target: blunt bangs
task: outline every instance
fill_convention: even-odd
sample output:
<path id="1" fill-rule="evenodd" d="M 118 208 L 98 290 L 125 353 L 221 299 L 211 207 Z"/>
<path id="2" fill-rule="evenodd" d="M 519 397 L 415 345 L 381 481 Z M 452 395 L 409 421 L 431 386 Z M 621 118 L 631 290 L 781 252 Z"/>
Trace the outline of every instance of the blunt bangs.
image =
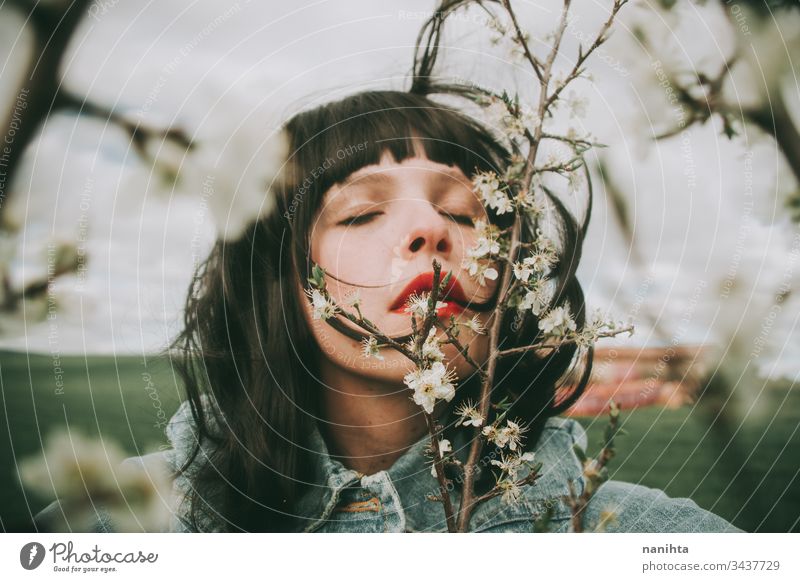
<path id="1" fill-rule="evenodd" d="M 361 168 L 379 163 L 385 151 L 398 163 L 420 154 L 435 162 L 459 168 L 470 179 L 479 171 L 502 172 L 508 163 L 509 154 L 490 132 L 468 116 L 423 96 L 396 91 L 368 91 L 297 114 L 288 125 L 293 141 L 286 185 L 289 196 L 301 190 L 304 198 L 316 208 L 327 190 Z M 416 151 L 421 145 L 423 152 Z"/>

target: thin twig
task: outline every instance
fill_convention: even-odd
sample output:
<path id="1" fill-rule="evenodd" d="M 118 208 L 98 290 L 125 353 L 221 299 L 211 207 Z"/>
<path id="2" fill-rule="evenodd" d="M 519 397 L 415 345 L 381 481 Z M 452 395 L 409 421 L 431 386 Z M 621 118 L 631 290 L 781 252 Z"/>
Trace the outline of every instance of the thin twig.
<path id="1" fill-rule="evenodd" d="M 528 191 L 534 174 L 534 167 L 542 132 L 542 122 L 547 105 L 546 96 L 556 51 L 566 26 L 566 16 L 571 0 L 565 0 L 561 23 L 554 42 L 554 51 L 549 56 L 543 68 L 540 82 L 541 88 L 538 112 L 538 120 L 533 136 L 529 136 L 530 149 L 528 154 L 526 171 L 521 187 L 524 192 Z M 489 358 L 486 370 L 487 374 L 481 384 L 479 407 L 479 413 L 484 418 L 488 418 L 494 374 L 497 365 L 500 328 L 510 295 L 510 290 L 501 297 L 496 308 L 495 317 L 489 336 L 490 341 Z M 483 440 L 480 427 L 475 427 L 472 443 L 465 469 L 465 479 L 461 503 L 459 507 L 457 527 L 459 531 L 467 531 L 470 516 L 476 503 L 474 491 L 475 465 L 483 449 Z M 521 214 L 516 213 L 512 229 L 508 255 L 509 262 L 513 262 L 521 231 Z M 503 290 L 510 287 L 512 270 L 505 267 L 499 289 Z M 528 44 L 523 37 L 520 41 L 523 45 Z M 504 0 L 506 4 L 510 0 Z"/>
<path id="2" fill-rule="evenodd" d="M 568 486 L 569 494 L 565 500 L 571 508 L 573 532 L 578 533 L 584 532 L 583 517 L 591 499 L 597 490 L 607 479 L 607 464 L 615 456 L 614 439 L 619 434 L 625 434 L 619 426 L 619 409 L 612 399 L 609 410 L 609 420 L 604 432 L 603 446 L 597 458 L 587 459 L 585 453 L 576 446 L 576 453 L 578 453 L 583 466 L 583 473 L 585 485 L 581 494 L 577 495 L 573 481 L 568 479 Z"/>
<path id="3" fill-rule="evenodd" d="M 4 9 L 17 11 L 26 21 L 26 27 L 31 29 L 33 40 L 32 54 L 21 85 L 17 87 L 14 95 L 18 105 L 12 107 L 3 123 L 2 130 L 4 134 L 3 179 L 0 183 L 0 217 L 8 206 L 5 202 L 6 188 L 12 185 L 16 174 L 19 169 L 23 155 L 40 130 L 43 123 L 53 113 L 56 97 L 62 84 L 60 73 L 62 60 L 75 31 L 84 18 L 91 0 L 74 0 L 68 5 L 45 3 L 30 4 L 21 0 L 12 0 Z"/>
<path id="4" fill-rule="evenodd" d="M 583 61 L 607 38 L 606 34 L 618 11 L 628 0 L 615 0 L 611 14 L 593 43 L 585 53 L 580 49 L 577 61 L 570 75 L 550 94 L 549 89 L 553 68 L 567 25 L 571 0 L 564 0 L 560 21 L 554 36 L 551 50 L 544 64 L 532 55 L 508 0 L 502 0 L 502 4 L 509 13 L 515 28 L 517 40 L 535 71 L 540 85 L 536 124 L 531 133 L 526 127 L 525 134 L 529 146 L 524 177 L 520 182 L 520 191 L 528 192 L 534 176 L 540 169 L 536 169 L 536 160 L 544 133 L 543 122 L 550 107 L 556 100 L 565 86 L 580 74 Z M 486 376 L 482 378 L 479 402 L 479 414 L 487 419 L 491 402 L 490 398 L 496 366 L 502 352 L 498 349 L 500 328 L 510 297 L 517 284 L 517 280 L 511 281 L 511 268 L 505 268 L 499 286 L 502 294 L 495 311 L 495 319 L 489 333 L 489 356 L 486 368 Z M 480 427 L 475 427 L 472 443 L 464 471 L 465 477 L 461 502 L 458 513 L 457 525 L 458 531 L 467 531 L 471 513 L 476 504 L 485 499 L 485 495 L 476 497 L 474 491 L 474 468 L 483 448 L 483 441 Z M 506 261 L 512 265 L 520 246 L 521 218 L 517 212 L 512 228 Z M 554 139 L 550 133 L 547 138 Z"/>
<path id="5" fill-rule="evenodd" d="M 563 346 L 573 344 L 579 340 L 576 336 L 563 339 L 556 343 L 542 343 L 516 347 L 500 351 L 498 355 L 501 358 L 533 350 L 544 349 L 558 349 Z M 623 333 L 631 333 L 635 330 L 633 325 L 616 330 L 612 330 L 598 333 L 597 338 L 614 337 Z"/>
<path id="6" fill-rule="evenodd" d="M 533 68 L 536 75 L 540 82 L 542 81 L 542 71 L 543 65 L 531 52 L 525 39 L 525 36 L 519 24 L 515 13 L 512 8 L 509 0 L 502 0 L 502 3 L 510 17 L 515 30 L 517 41 L 522 47 L 526 58 Z"/>
<path id="7" fill-rule="evenodd" d="M 522 487 L 528 485 L 533 485 L 541 476 L 538 470 L 542 467 L 540 463 L 523 478 L 515 482 L 515 487 Z M 494 497 L 500 496 L 503 492 L 502 488 L 496 486 L 488 492 L 477 497 L 474 502 L 476 505 Z"/>
<path id="8" fill-rule="evenodd" d="M 448 341 L 454 345 L 458 350 L 461 356 L 478 372 L 482 379 L 483 379 L 486 374 L 481 365 L 474 361 L 468 354 L 468 346 L 463 346 L 453 334 L 451 328 L 437 321 L 437 326 L 444 331 L 448 337 Z"/>
<path id="9" fill-rule="evenodd" d="M 431 447 L 434 457 L 435 470 L 440 490 L 439 496 L 444 508 L 448 532 L 457 532 L 453 504 L 447 486 L 447 479 L 444 473 L 443 459 L 438 444 L 439 440 L 435 422 L 430 414 L 424 413 L 431 440 Z M 432 288 L 428 300 L 428 306 L 425 319 L 423 321 L 423 332 L 417 336 L 417 347 L 414 361 L 419 368 L 424 362 L 422 354 L 423 343 L 427 338 L 429 331 L 438 317 L 436 307 L 441 289 L 440 281 L 441 265 L 435 258 L 432 263 L 433 269 L 433 279 Z"/>
<path id="10" fill-rule="evenodd" d="M 547 105 L 548 107 L 557 100 L 563 90 L 569 83 L 580 75 L 582 71 L 581 68 L 588 57 L 602 44 L 608 39 L 607 34 L 618 12 L 629 0 L 615 0 L 609 17 L 602 26 L 599 33 L 596 37 L 589 49 L 584 52 L 582 48 L 579 48 L 579 53 L 576 62 L 571 71 L 564 80 L 547 99 Z"/>
<path id="11" fill-rule="evenodd" d="M 374 326 L 361 317 L 352 314 L 346 311 L 337 305 L 337 313 L 342 315 L 375 337 L 378 342 L 398 351 L 410 359 L 414 359 L 414 353 L 401 343 L 397 342 L 390 337 L 384 334 Z"/>

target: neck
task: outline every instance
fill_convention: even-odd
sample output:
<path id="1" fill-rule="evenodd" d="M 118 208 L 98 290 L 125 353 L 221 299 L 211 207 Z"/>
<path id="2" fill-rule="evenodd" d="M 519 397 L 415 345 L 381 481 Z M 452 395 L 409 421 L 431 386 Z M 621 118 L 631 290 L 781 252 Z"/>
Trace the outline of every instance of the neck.
<path id="1" fill-rule="evenodd" d="M 331 455 L 349 468 L 368 475 L 387 469 L 411 446 L 429 431 L 421 408 L 409 398 L 409 391 L 404 384 L 388 383 L 358 375 L 324 360 L 320 370 L 323 387 L 323 412 L 326 422 L 319 425 Z"/>

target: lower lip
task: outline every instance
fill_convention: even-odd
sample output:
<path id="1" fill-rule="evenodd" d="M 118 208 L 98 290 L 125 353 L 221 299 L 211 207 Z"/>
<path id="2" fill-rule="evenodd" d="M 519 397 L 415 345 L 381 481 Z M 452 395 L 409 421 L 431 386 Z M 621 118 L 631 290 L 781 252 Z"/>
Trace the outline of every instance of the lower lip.
<path id="1" fill-rule="evenodd" d="M 437 316 L 442 319 L 448 319 L 451 315 L 456 316 L 464 312 L 465 308 L 453 301 L 448 301 L 446 305 L 437 309 Z M 396 313 L 410 315 L 405 310 L 405 305 L 392 311 Z"/>

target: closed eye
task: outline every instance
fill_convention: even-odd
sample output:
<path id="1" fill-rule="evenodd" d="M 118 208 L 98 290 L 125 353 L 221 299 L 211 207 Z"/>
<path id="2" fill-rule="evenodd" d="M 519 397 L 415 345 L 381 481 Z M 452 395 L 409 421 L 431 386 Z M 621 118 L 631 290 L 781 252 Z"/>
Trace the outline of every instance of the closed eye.
<path id="1" fill-rule="evenodd" d="M 349 226 L 355 226 L 365 224 L 371 221 L 376 216 L 383 214 L 382 212 L 372 212 L 350 217 L 339 222 L 338 225 Z M 472 227 L 474 226 L 474 221 L 472 217 L 468 215 L 455 215 L 445 212 L 439 213 L 449 218 L 457 223 Z"/>
<path id="2" fill-rule="evenodd" d="M 457 223 L 472 227 L 474 226 L 474 221 L 472 217 L 468 215 L 455 215 L 445 212 L 440 213 L 445 215 Z"/>
<path id="3" fill-rule="evenodd" d="M 372 213 L 367 213 L 350 217 L 339 222 L 338 225 L 351 226 L 364 224 L 372 220 L 373 217 L 382 214 L 382 212 L 370 212 Z"/>

